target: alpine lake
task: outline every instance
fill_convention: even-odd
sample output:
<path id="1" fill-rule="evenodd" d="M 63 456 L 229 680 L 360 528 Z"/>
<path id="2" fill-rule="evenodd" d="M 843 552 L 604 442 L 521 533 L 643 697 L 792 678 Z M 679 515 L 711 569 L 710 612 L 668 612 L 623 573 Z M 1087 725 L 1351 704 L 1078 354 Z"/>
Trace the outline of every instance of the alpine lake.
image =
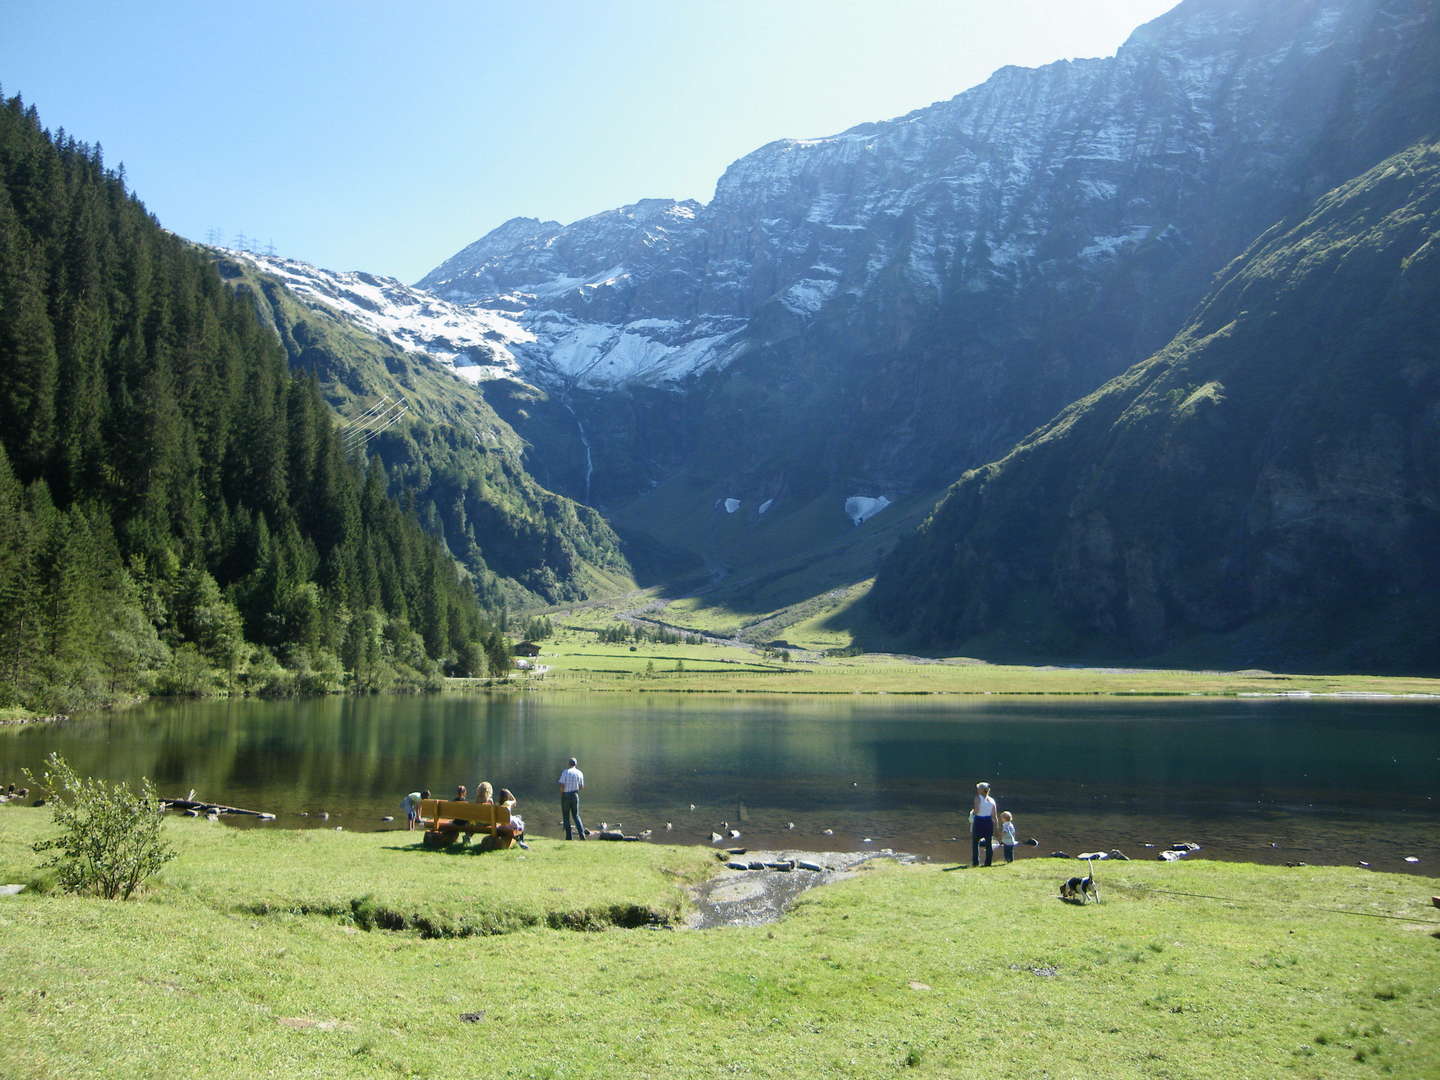
<path id="1" fill-rule="evenodd" d="M 114 778 L 151 777 L 162 797 L 195 797 L 275 814 L 274 822 L 228 815 L 212 827 L 405 829 L 401 797 L 424 786 L 445 797 L 482 779 L 513 791 L 532 835 L 561 836 L 556 778 L 572 754 L 587 775 L 581 810 L 587 826 L 649 834 L 648 841 L 766 849 L 899 851 L 950 864 L 969 862 L 966 816 L 977 779 L 991 781 L 999 806 L 1015 815 L 1021 858 L 1117 849 L 1132 859 L 1154 859 L 1172 843 L 1201 845 L 1189 858 L 1372 866 L 1378 870 L 1438 873 L 1440 854 L 1440 700 L 1232 699 L 777 697 L 599 693 L 412 696 L 168 703 L 0 731 L 0 783 L 23 783 L 22 769 L 38 770 L 47 754 L 59 750 L 80 772 Z"/>

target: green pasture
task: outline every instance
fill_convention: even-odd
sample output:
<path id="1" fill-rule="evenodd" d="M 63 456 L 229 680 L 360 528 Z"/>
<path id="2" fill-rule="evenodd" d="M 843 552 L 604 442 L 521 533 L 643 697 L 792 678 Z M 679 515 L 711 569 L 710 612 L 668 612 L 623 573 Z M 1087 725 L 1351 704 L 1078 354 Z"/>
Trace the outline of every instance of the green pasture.
<path id="1" fill-rule="evenodd" d="M 543 676 L 521 676 L 523 684 L 536 689 L 606 691 L 827 694 L 890 694 L 1185 695 L 1222 696 L 1246 694 L 1440 694 L 1440 680 L 1415 677 L 1291 674 L 1260 671 L 1228 672 L 1163 669 L 1000 665 L 962 657 L 933 660 L 887 654 L 840 657 L 793 651 L 788 662 L 755 649 L 728 645 L 606 644 L 565 615 L 565 628 L 543 643 L 537 663 L 549 669 Z"/>
<path id="2" fill-rule="evenodd" d="M 120 903 L 53 895 L 0 897 L 0 1074 L 9 1077 L 593 1077 L 654 1078 L 838 1076 L 1247 1078 L 1422 1077 L 1440 1075 L 1440 919 L 1429 901 L 1440 881 L 1342 868 L 1281 868 L 1231 864 L 1103 863 L 1097 869 L 1104 903 L 1082 907 L 1057 900 L 1056 883 L 1079 864 L 1038 858 L 986 870 L 876 863 L 852 879 L 804 894 L 789 915 L 771 926 L 694 931 L 676 928 L 685 884 L 716 864 L 709 852 L 647 844 L 537 842 L 530 851 L 454 855 L 410 850 L 410 835 L 236 830 L 202 821 L 173 821 L 167 830 L 181 853 L 142 901 Z M 46 811 L 0 806 L 0 878 L 24 882 L 36 872 L 28 844 L 49 828 Z M 662 921 L 628 929 L 601 915 L 640 903 Z M 393 917 L 426 910 L 445 925 Z M 585 910 L 596 918 L 529 918 Z M 472 936 L 426 937 L 447 927 Z"/>

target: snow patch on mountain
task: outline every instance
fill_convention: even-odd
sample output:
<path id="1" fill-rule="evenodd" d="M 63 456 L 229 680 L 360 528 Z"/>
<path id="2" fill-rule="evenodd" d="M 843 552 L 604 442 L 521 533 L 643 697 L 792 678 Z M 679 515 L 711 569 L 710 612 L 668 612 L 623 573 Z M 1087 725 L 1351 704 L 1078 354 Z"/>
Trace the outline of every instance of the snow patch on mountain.
<path id="1" fill-rule="evenodd" d="M 891 505 L 891 501 L 887 496 L 882 495 L 877 497 L 865 496 L 853 496 L 846 499 L 844 505 L 845 513 L 856 527 Z"/>
<path id="2" fill-rule="evenodd" d="M 1146 239 L 1152 233 L 1152 225 L 1140 225 L 1131 228 L 1123 234 L 1094 237 L 1088 245 L 1080 250 L 1079 257 L 1083 259 L 1090 259 L 1113 256 L 1123 249 L 1134 245 Z"/>
<path id="3" fill-rule="evenodd" d="M 390 278 L 362 272 L 335 272 L 296 260 L 222 248 L 227 256 L 243 261 L 282 281 L 292 293 L 308 304 L 322 306 L 401 349 L 427 355 L 470 383 L 497 378 L 523 379 L 515 350 L 536 341 L 535 335 L 510 314 L 503 311 L 453 303 Z"/>
<path id="4" fill-rule="evenodd" d="M 602 387 L 638 382 L 654 385 L 681 380 L 714 365 L 724 365 L 738 353 L 746 320 L 717 318 L 686 326 L 674 320 L 642 319 L 623 324 L 583 322 L 556 310 L 524 313 L 521 317 L 532 335 L 534 344 L 521 352 L 528 373 L 537 382 Z"/>
<path id="5" fill-rule="evenodd" d="M 790 310 L 798 314 L 813 314 L 826 304 L 834 296 L 838 289 L 838 281 L 812 278 L 796 282 L 781 295 L 780 302 Z"/>

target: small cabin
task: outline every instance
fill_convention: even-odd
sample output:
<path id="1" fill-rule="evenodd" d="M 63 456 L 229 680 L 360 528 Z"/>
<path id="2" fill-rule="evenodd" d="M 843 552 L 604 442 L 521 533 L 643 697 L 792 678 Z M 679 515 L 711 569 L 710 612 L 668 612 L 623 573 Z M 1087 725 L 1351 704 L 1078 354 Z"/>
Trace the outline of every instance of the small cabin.
<path id="1" fill-rule="evenodd" d="M 525 641 L 519 643 L 513 647 L 512 652 L 514 656 L 531 658 L 536 657 L 540 654 L 541 650 L 540 646 L 533 642 Z"/>

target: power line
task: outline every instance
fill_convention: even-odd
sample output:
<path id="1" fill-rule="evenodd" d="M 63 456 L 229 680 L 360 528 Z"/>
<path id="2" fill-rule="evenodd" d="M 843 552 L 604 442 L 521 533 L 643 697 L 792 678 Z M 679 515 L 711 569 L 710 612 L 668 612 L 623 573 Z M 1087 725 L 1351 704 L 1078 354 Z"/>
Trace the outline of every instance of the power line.
<path id="1" fill-rule="evenodd" d="M 390 407 L 392 402 L 388 395 L 386 395 L 360 415 L 349 420 L 341 427 L 340 432 L 343 434 L 361 424 L 368 422 Z"/>

